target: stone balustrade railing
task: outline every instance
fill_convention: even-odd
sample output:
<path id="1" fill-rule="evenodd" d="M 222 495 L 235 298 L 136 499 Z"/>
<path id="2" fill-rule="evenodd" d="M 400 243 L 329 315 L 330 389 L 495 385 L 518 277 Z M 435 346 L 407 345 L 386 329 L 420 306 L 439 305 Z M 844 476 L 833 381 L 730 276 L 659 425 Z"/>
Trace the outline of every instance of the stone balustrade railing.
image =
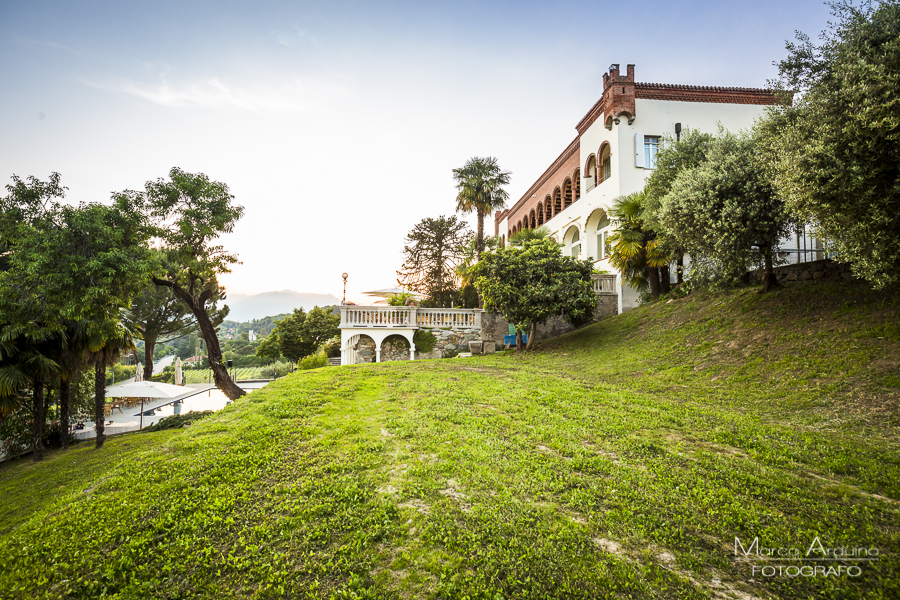
<path id="1" fill-rule="evenodd" d="M 342 306 L 340 310 L 341 316 L 340 328 L 433 328 L 480 329 L 482 311 L 478 309 L 434 309 L 414 307 L 368 306 Z"/>
<path id="2" fill-rule="evenodd" d="M 596 294 L 607 293 L 616 293 L 616 275 L 612 274 L 591 274 L 593 290 Z"/>

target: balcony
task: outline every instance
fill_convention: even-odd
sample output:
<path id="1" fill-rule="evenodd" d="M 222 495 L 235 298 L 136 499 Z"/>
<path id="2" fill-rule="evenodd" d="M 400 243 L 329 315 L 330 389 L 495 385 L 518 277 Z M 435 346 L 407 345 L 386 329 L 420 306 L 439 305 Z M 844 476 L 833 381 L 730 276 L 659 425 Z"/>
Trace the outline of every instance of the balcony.
<path id="1" fill-rule="evenodd" d="M 340 329 L 388 328 L 399 329 L 437 328 L 471 329 L 476 330 L 481 329 L 481 309 L 437 309 L 413 307 L 369 306 L 342 306 L 340 310 L 341 316 Z"/>

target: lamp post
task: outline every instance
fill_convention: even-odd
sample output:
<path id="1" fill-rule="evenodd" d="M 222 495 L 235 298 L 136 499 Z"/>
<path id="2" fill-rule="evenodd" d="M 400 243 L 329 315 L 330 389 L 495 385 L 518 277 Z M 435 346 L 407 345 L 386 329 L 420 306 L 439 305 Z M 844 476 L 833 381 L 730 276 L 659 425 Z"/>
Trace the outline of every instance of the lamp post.
<path id="1" fill-rule="evenodd" d="M 342 305 L 346 305 L 346 287 L 348 276 L 348 275 L 345 271 L 342 275 L 344 286 L 343 294 Z"/>

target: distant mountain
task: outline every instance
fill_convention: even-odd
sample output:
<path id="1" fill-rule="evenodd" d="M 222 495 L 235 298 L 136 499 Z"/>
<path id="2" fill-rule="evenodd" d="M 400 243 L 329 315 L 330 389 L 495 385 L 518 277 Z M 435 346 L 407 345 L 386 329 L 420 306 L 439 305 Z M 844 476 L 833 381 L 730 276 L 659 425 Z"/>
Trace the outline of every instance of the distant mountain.
<path id="1" fill-rule="evenodd" d="M 291 290 L 282 290 L 251 295 L 239 294 L 228 294 L 225 303 L 231 308 L 227 319 L 231 321 L 243 322 L 284 313 L 289 313 L 295 308 L 303 308 L 307 311 L 315 306 L 327 306 L 339 304 L 341 300 L 331 294 L 301 293 Z"/>

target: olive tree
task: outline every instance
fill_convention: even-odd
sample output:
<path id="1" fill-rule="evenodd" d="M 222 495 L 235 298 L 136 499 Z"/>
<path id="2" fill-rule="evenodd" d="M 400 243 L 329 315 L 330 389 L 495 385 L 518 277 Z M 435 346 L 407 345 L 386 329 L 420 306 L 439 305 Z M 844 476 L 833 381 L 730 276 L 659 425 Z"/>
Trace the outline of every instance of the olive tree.
<path id="1" fill-rule="evenodd" d="M 897 105 L 900 75 L 900 0 L 884 0 L 856 5 L 844 1 L 830 4 L 835 18 L 816 45 L 805 34 L 798 34 L 797 43 L 787 43 L 788 57 L 779 63 L 780 79 L 773 83 L 785 93 L 785 103 L 771 110 L 768 118 L 761 125 L 763 148 L 780 194 L 801 223 L 809 223 L 839 260 L 849 262 L 855 273 L 880 288 L 900 281 L 900 110 Z M 794 104 L 789 103 L 790 92 L 797 93 Z"/>
<path id="2" fill-rule="evenodd" d="M 687 250 L 697 265 L 709 265 L 713 276 L 721 280 L 732 281 L 741 278 L 748 270 L 762 266 L 765 272 L 762 291 L 768 291 L 776 282 L 774 268 L 779 241 L 790 232 L 792 223 L 784 203 L 759 168 L 756 159 L 758 148 L 754 138 L 748 133 L 737 134 L 720 130 L 718 136 L 710 142 L 704 161 L 694 168 L 682 170 L 671 184 L 669 192 L 662 198 L 658 219 L 666 234 Z"/>

